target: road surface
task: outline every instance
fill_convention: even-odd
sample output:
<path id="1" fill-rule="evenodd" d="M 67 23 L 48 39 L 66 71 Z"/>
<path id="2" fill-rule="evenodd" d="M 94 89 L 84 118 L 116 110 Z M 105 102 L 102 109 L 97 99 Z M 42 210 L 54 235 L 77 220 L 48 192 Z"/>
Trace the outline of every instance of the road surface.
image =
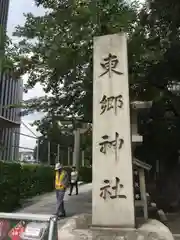
<path id="1" fill-rule="evenodd" d="M 76 195 L 68 196 L 69 191 L 68 190 L 65 196 L 65 206 L 67 214 L 67 217 L 62 219 L 58 221 L 58 227 L 61 227 L 70 217 L 83 213 L 91 213 L 92 211 L 92 184 L 90 183 L 91 184 L 86 184 L 79 186 L 79 195 Z M 44 195 L 33 198 L 29 204 L 29 206 L 27 206 L 17 211 L 18 212 L 25 213 L 54 214 L 56 209 L 56 199 L 55 192 L 51 193 L 49 193 Z M 173 214 L 173 217 L 169 216 L 168 217 L 170 230 L 174 233 L 175 240 L 180 240 L 180 215 L 175 213 L 175 217 Z"/>
<path id="2" fill-rule="evenodd" d="M 59 220 L 58 225 L 61 226 L 66 222 L 66 220 L 75 215 L 83 213 L 91 213 L 92 203 L 92 184 L 90 183 L 91 184 L 87 184 L 79 186 L 79 194 L 77 195 L 68 196 L 69 191 L 66 192 L 65 199 L 65 206 L 67 214 L 67 217 L 61 220 Z M 29 203 L 30 205 L 19 210 L 16 212 L 24 213 L 45 214 L 54 214 L 56 210 L 56 199 L 55 192 L 51 193 L 45 195 L 33 198 L 31 202 Z"/>

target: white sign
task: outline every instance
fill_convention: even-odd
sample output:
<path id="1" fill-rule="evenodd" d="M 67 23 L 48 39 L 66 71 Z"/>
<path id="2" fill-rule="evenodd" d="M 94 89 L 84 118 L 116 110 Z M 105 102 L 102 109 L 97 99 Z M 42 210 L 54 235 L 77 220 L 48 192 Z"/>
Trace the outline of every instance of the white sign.
<path id="1" fill-rule="evenodd" d="M 29 227 L 27 227 L 25 231 L 25 235 L 35 237 L 39 237 L 41 232 L 41 229 L 37 228 Z"/>
<path id="2" fill-rule="evenodd" d="M 94 68 L 93 91 L 93 211 L 92 222 L 94 226 L 107 227 L 134 227 L 134 203 L 133 190 L 132 167 L 131 142 L 130 117 L 129 102 L 129 89 L 128 78 L 127 55 L 127 42 L 125 34 L 116 34 L 94 38 Z"/>

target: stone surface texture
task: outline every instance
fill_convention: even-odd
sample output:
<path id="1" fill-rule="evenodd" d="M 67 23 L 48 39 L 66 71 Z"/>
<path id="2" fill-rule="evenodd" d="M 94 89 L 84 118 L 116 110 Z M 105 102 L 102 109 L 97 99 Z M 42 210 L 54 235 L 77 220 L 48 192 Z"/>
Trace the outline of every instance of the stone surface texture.
<path id="1" fill-rule="evenodd" d="M 145 223 L 138 229 L 139 233 L 144 233 L 145 238 L 151 239 L 153 240 L 153 238 L 158 239 L 171 240 L 175 239 L 174 238 L 168 227 L 166 226 L 162 223 L 156 220 L 152 219 L 151 219 L 146 223 Z"/>
<path id="2" fill-rule="evenodd" d="M 134 227 L 134 204 L 133 191 L 132 168 L 131 140 L 130 123 L 129 90 L 127 60 L 127 45 L 126 34 L 121 34 L 107 35 L 105 36 L 94 38 L 94 58 L 93 62 L 94 66 L 93 81 L 93 185 L 92 191 L 93 193 L 92 202 L 93 220 L 92 218 L 93 225 L 100 226 L 121 226 Z M 107 135 L 108 137 L 107 141 L 110 142 L 115 141 L 112 143 L 108 143 L 104 148 L 104 152 L 99 151 L 102 146 L 98 145 L 104 141 L 103 136 Z M 104 180 L 109 180 L 109 189 L 102 191 L 99 189 L 105 185 Z M 112 187 L 116 185 L 116 177 L 120 178 L 120 184 L 117 184 L 118 189 L 113 191 Z M 126 197 L 119 197 L 111 199 L 109 191 L 110 191 L 112 195 L 123 195 Z M 104 104 L 100 103 L 104 96 L 105 97 Z M 120 141 L 123 140 L 123 143 L 120 148 Z M 102 193 L 105 199 L 99 195 Z M 111 101 L 106 99 L 111 97 Z M 122 106 L 118 107 L 121 103 L 122 99 Z M 123 96 L 116 99 L 117 96 Z M 117 138 L 115 133 L 119 134 Z"/>
<path id="3" fill-rule="evenodd" d="M 92 240 L 90 239 L 97 240 L 102 240 L 100 239 L 107 240 L 111 239 L 116 240 L 174 240 L 173 236 L 169 229 L 163 224 L 160 222 L 156 220 L 149 220 L 138 228 L 136 229 L 115 229 L 95 228 L 91 227 L 91 215 L 89 214 L 82 214 L 73 217 L 67 221 L 65 225 L 59 229 L 58 233 L 59 239 L 64 240 Z"/>

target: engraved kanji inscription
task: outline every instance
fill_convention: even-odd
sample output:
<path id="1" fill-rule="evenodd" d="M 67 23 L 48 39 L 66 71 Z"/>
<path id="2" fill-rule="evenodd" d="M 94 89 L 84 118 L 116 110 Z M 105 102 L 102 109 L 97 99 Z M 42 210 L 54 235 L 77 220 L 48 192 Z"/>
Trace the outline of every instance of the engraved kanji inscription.
<path id="1" fill-rule="evenodd" d="M 110 140 L 110 137 L 107 135 L 102 136 L 103 141 L 99 143 L 100 148 L 100 152 L 104 154 L 108 153 L 107 152 L 108 147 L 109 148 L 113 148 L 115 150 L 116 158 L 117 156 L 117 150 L 121 149 L 124 143 L 124 140 L 121 138 L 119 138 L 119 135 L 116 131 L 115 135 L 115 139 L 114 140 Z"/>
<path id="2" fill-rule="evenodd" d="M 100 197 L 104 199 L 105 200 L 109 197 L 111 199 L 121 198 L 122 199 L 126 199 L 127 197 L 126 195 L 122 194 L 121 193 L 124 187 L 124 185 L 120 183 L 120 178 L 116 177 L 115 178 L 115 182 L 113 185 L 113 181 L 109 181 L 111 180 L 106 179 L 102 182 L 105 184 L 100 188 Z"/>
<path id="3" fill-rule="evenodd" d="M 100 198 L 101 196 L 104 200 L 105 199 L 109 196 L 111 196 L 111 192 L 110 189 L 111 191 L 110 181 L 107 179 L 105 179 L 104 182 L 104 186 L 100 188 L 101 193 L 100 194 Z"/>
<path id="4" fill-rule="evenodd" d="M 105 95 L 104 95 L 101 100 L 100 102 L 101 106 L 101 114 L 100 112 L 101 116 L 103 113 L 112 109 L 114 109 L 114 113 L 117 114 L 117 110 L 118 108 L 121 109 L 123 105 L 122 95 L 114 96 L 116 97 L 112 96 L 108 97 Z"/>
<path id="5" fill-rule="evenodd" d="M 114 74 L 122 75 L 123 73 L 117 70 L 116 71 L 117 64 L 118 66 L 119 61 L 116 55 L 111 55 L 113 54 L 109 53 L 108 57 L 104 58 L 102 63 L 100 63 L 100 64 L 104 70 L 104 72 L 98 77 L 101 77 L 106 74 L 108 73 L 110 78 L 112 77 L 112 72 L 116 73 Z"/>

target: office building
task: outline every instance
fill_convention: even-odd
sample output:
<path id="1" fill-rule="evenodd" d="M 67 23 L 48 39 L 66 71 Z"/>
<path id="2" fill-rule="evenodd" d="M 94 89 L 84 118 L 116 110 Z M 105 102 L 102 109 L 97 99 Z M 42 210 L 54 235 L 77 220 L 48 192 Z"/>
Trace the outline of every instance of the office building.
<path id="1" fill-rule="evenodd" d="M 5 30 L 7 26 L 8 11 L 9 7 L 9 0 L 0 0 L 0 23 L 4 28 Z"/>
<path id="2" fill-rule="evenodd" d="M 6 69 L 2 64 L 0 75 L 0 160 L 14 160 L 18 159 L 19 153 L 20 121 L 20 109 L 10 107 L 10 106 L 19 104 L 22 99 L 22 94 L 23 90 L 22 81 L 14 78 L 12 69 Z M 2 36 L 2 32 L 6 32 L 9 4 L 9 0 L 0 0 L 0 21 L 1 31 L 2 29 L 0 39 L 1 41 L 1 53 L 0 57 L 2 58 L 4 37 Z"/>

